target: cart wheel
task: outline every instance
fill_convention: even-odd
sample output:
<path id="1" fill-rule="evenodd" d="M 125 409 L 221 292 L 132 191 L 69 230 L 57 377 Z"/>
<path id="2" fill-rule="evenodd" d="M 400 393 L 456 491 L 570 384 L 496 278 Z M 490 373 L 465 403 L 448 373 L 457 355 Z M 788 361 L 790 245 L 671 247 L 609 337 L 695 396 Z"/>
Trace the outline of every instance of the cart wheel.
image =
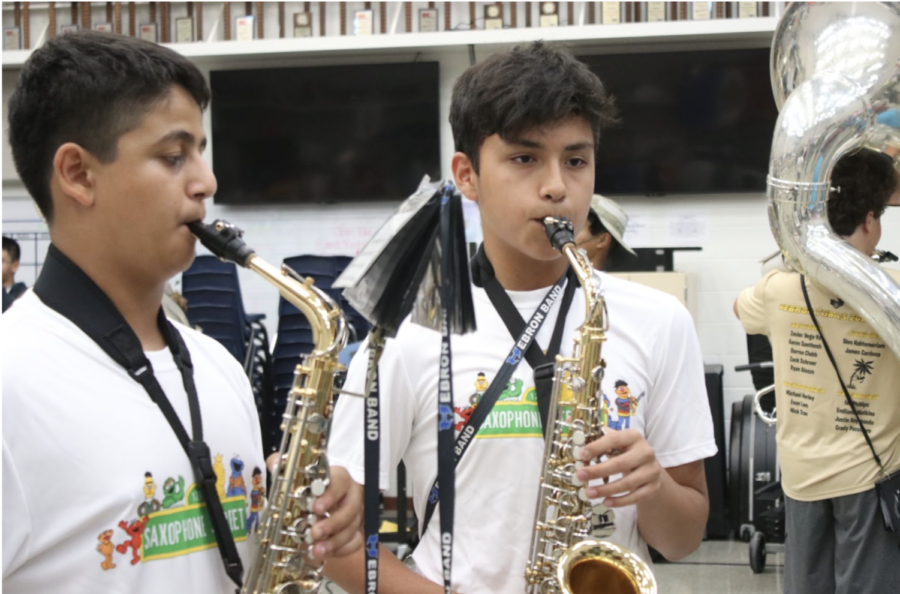
<path id="1" fill-rule="evenodd" d="M 764 572 L 766 561 L 766 541 L 764 532 L 757 531 L 752 536 L 750 540 L 749 547 L 750 566 L 754 573 L 759 574 Z"/>

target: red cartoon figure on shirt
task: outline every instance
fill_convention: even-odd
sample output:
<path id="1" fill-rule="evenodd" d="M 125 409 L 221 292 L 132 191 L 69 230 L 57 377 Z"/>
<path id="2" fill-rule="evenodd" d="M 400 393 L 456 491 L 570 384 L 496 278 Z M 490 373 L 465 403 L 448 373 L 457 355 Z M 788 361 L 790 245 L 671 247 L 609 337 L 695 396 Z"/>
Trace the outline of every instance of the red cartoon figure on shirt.
<path id="1" fill-rule="evenodd" d="M 133 548 L 131 564 L 136 565 L 140 560 L 139 552 L 142 545 L 142 535 L 150 516 L 145 515 L 138 520 L 133 522 L 129 525 L 126 521 L 120 521 L 118 526 L 126 532 L 131 538 L 116 546 L 116 551 L 121 554 L 125 554 L 129 547 Z"/>

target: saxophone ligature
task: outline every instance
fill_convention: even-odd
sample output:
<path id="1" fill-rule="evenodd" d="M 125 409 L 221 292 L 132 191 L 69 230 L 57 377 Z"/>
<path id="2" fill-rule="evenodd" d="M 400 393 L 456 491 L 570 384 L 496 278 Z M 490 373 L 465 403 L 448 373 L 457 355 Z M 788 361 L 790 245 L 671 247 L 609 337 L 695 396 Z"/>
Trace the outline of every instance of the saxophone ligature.
<path id="1" fill-rule="evenodd" d="M 209 225 L 198 222 L 188 225 L 202 244 L 219 258 L 253 270 L 278 288 L 281 295 L 300 310 L 309 321 L 313 333 L 314 349 L 296 368 L 292 387 L 288 394 L 282 425 L 283 435 L 268 502 L 260 517 L 257 549 L 242 589 L 241 594 L 294 594 L 318 592 L 321 586 L 323 564 L 313 560 L 311 529 L 317 518 L 313 510 L 314 499 L 324 492 L 331 479 L 326 454 L 326 437 L 332 411 L 335 373 L 344 368 L 336 361 L 347 340 L 346 320 L 339 306 L 323 291 L 314 286 L 312 278 L 303 278 L 285 265 L 279 270 L 261 259 L 241 239 L 243 232 L 225 221 L 217 220 Z"/>
<path id="2" fill-rule="evenodd" d="M 605 367 L 601 352 L 608 327 L 602 289 L 586 256 L 575 247 L 573 223 L 565 218 L 548 217 L 542 222 L 553 246 L 567 257 L 583 289 L 586 303 L 586 319 L 577 332 L 573 357 L 557 356 L 540 484 L 529 562 L 526 571 L 527 594 L 656 594 L 657 586 L 651 570 L 636 554 L 606 540 L 615 530 L 614 511 L 603 504 L 592 506 L 586 492 L 587 486 L 576 477 L 576 471 L 583 466 L 580 456 L 581 447 L 603 435 L 603 425 L 600 386 Z M 600 529 L 594 530 L 594 517 L 599 518 Z"/>

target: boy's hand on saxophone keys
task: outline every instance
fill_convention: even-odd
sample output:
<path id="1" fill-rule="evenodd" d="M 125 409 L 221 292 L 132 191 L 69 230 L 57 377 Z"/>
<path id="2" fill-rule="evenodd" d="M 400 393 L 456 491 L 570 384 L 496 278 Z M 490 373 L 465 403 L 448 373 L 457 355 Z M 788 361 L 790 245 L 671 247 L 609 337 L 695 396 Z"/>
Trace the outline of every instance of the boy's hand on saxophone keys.
<path id="1" fill-rule="evenodd" d="M 312 535 L 315 540 L 313 551 L 315 558 L 322 560 L 328 557 L 343 557 L 355 552 L 363 546 L 363 540 L 361 528 L 363 517 L 363 487 L 353 481 L 346 469 L 339 466 L 332 466 L 330 470 L 330 483 L 323 494 L 315 500 L 313 510 L 320 517 L 312 529 Z"/>
<path id="2" fill-rule="evenodd" d="M 586 483 L 591 480 L 602 479 L 605 484 L 592 486 L 587 489 L 587 495 L 591 498 L 605 498 L 604 504 L 610 507 L 620 507 L 634 504 L 652 498 L 660 491 L 663 469 L 657 461 L 654 450 L 642 435 L 636 430 L 616 430 L 604 428 L 605 434 L 582 448 L 580 454 L 585 466 L 577 471 L 577 478 Z M 611 482 L 608 478 L 621 473 L 621 478 Z M 604 461 L 600 458 L 604 456 L 608 457 Z"/>

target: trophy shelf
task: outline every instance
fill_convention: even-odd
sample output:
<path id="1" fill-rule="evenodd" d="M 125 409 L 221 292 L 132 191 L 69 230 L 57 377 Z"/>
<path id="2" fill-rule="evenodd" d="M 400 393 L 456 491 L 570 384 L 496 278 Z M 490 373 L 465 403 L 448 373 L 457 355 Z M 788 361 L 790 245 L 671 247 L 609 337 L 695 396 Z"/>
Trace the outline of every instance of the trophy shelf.
<path id="1" fill-rule="evenodd" d="M 274 58 L 369 55 L 374 51 L 380 54 L 428 52 L 432 54 L 456 54 L 470 46 L 487 53 L 536 40 L 564 43 L 581 53 L 604 53 L 636 50 L 640 48 L 690 45 L 693 49 L 720 49 L 725 44 L 739 44 L 743 47 L 768 47 L 778 20 L 775 16 L 747 19 L 708 20 L 604 25 L 595 25 L 442 31 L 426 33 L 396 33 L 355 36 L 350 35 L 298 38 L 257 39 L 250 41 L 219 41 L 165 44 L 200 64 L 233 63 L 248 59 Z M 3 69 L 19 69 L 30 54 L 32 50 L 9 50 L 2 53 Z M 33 39 L 42 38 L 41 31 L 33 32 Z"/>

